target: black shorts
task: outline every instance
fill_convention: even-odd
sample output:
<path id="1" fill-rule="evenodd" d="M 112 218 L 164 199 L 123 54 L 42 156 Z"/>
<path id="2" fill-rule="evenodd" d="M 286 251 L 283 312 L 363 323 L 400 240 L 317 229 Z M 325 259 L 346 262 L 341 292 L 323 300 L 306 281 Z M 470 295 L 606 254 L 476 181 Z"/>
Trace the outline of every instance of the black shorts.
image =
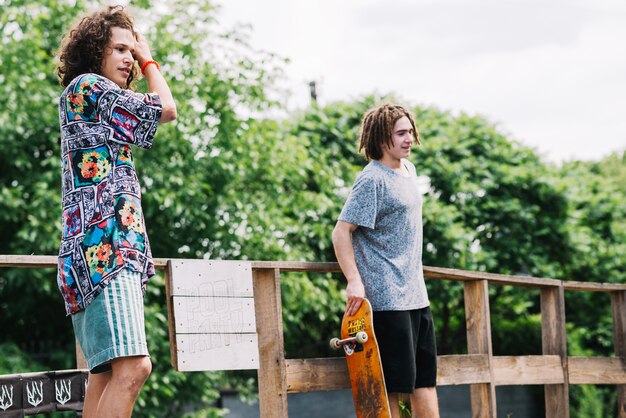
<path id="1" fill-rule="evenodd" d="M 374 330 L 379 347 L 387 391 L 391 393 L 412 393 L 415 388 L 432 387 L 436 386 L 437 364 L 435 332 L 431 310 L 427 307 L 422 309 L 407 311 L 377 311 L 373 313 Z"/>

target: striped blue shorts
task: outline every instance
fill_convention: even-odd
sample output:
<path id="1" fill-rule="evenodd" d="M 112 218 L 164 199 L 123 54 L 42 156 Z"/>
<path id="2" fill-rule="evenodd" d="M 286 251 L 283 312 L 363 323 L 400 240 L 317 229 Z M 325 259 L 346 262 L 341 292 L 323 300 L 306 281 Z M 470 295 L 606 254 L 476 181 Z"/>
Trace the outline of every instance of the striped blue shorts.
<path id="1" fill-rule="evenodd" d="M 123 270 L 84 310 L 72 315 L 73 326 L 76 337 L 81 347 L 91 373 L 101 373 L 111 370 L 110 360 L 121 357 L 149 355 L 145 332 L 143 296 L 141 286 L 141 274 L 130 270 Z"/>

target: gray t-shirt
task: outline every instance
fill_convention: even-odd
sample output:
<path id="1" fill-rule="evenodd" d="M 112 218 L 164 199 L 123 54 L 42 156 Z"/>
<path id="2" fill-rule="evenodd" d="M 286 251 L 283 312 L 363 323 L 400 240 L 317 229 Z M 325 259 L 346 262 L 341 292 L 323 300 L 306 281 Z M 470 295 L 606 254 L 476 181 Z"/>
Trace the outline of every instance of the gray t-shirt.
<path id="1" fill-rule="evenodd" d="M 423 277 L 422 260 L 422 197 L 418 187 L 415 167 L 408 160 L 401 160 L 409 172 L 409 176 L 403 176 L 378 161 L 372 160 L 358 176 L 338 220 L 357 225 L 356 230 L 351 234 L 357 267 L 364 283 L 366 294 L 375 311 L 420 309 L 430 305 Z"/>

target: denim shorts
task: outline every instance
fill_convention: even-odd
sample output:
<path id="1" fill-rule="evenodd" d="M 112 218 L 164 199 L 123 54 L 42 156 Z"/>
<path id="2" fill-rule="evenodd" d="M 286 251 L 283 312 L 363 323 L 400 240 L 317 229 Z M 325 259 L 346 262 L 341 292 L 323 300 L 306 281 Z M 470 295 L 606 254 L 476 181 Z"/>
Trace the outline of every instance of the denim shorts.
<path id="1" fill-rule="evenodd" d="M 111 282 L 84 310 L 72 315 L 72 319 L 74 331 L 91 373 L 101 373 L 111 370 L 110 360 L 121 357 L 144 355 L 149 355 L 147 346 L 145 330 L 143 296 L 141 286 L 141 274 L 130 270 L 123 270 Z"/>
<path id="2" fill-rule="evenodd" d="M 416 388 L 431 387 L 436 386 L 437 370 L 437 362 L 435 332 L 432 314 L 429 307 L 408 311 L 374 311 L 373 316 L 374 330 L 379 347 L 387 391 L 391 393 L 412 393 Z"/>

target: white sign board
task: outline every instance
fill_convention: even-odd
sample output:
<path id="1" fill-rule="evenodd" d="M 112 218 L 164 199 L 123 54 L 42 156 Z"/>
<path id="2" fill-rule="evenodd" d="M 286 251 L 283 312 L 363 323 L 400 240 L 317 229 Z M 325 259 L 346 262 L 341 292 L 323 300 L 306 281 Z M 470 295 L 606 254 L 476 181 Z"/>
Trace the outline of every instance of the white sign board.
<path id="1" fill-rule="evenodd" d="M 170 260 L 170 292 L 176 348 L 177 370 L 182 371 L 257 369 L 259 364 L 258 344 L 254 306 L 251 263 L 243 261 L 185 260 Z"/>

